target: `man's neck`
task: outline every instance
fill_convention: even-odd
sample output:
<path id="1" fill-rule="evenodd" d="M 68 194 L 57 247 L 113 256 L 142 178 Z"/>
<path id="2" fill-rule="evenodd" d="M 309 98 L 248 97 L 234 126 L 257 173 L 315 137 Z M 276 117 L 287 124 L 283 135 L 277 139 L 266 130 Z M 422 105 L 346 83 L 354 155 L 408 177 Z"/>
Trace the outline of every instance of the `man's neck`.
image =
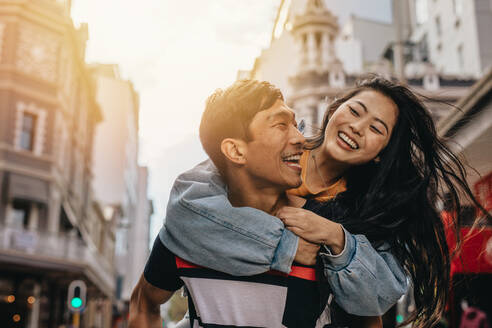
<path id="1" fill-rule="evenodd" d="M 247 179 L 242 179 L 240 175 L 228 180 L 228 197 L 231 203 L 235 207 L 252 207 L 263 211 L 269 214 L 273 215 L 283 206 L 288 205 L 288 200 L 284 191 L 277 188 L 261 186 L 256 185 Z"/>

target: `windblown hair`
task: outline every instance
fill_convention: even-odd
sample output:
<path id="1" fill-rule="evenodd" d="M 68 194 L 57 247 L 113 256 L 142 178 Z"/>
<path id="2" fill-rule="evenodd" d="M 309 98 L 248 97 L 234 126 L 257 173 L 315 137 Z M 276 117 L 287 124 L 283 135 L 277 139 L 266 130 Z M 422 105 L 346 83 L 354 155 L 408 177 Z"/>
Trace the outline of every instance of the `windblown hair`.
<path id="1" fill-rule="evenodd" d="M 388 144 L 379 155 L 380 159 L 379 163 L 371 162 L 350 168 L 347 174 L 347 191 L 336 198 L 345 212 L 338 221 L 351 233 L 364 234 L 376 246 L 384 242 L 389 244 L 390 250 L 403 266 L 412 281 L 416 306 L 416 310 L 404 324 L 411 322 L 417 327 L 432 327 L 438 322 L 445 308 L 449 293 L 450 281 L 450 255 L 446 241 L 445 228 L 437 207 L 438 200 L 447 192 L 448 202 L 454 211 L 453 223 L 459 241 L 459 225 L 462 220 L 460 208 L 463 197 L 473 204 L 490 220 L 490 216 L 476 200 L 466 181 L 466 170 L 460 161 L 437 135 L 433 120 L 420 100 L 406 87 L 376 76 L 359 81 L 355 88 L 331 104 L 325 114 L 320 132 L 308 141 L 307 149 L 315 149 L 323 144 L 327 124 L 332 112 L 349 99 L 365 90 L 373 90 L 379 92 L 393 101 L 399 109 L 398 117 Z"/>
<path id="2" fill-rule="evenodd" d="M 284 99 L 280 90 L 273 85 L 265 81 L 249 80 L 241 80 L 237 81 L 225 90 L 218 89 L 206 100 L 206 107 L 202 116 L 199 130 L 201 143 L 205 151 L 217 167 L 224 177 L 225 163 L 225 158 L 221 151 L 221 144 L 224 139 L 229 138 L 238 138 L 246 141 L 250 141 L 249 125 L 256 114 L 273 106 L 276 101 Z"/>

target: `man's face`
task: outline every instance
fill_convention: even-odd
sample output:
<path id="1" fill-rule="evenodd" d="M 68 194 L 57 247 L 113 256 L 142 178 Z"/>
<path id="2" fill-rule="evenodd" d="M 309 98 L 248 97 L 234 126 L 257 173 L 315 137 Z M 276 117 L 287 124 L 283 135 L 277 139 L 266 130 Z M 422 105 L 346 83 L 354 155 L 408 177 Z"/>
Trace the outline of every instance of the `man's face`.
<path id="1" fill-rule="evenodd" d="M 301 168 L 299 163 L 305 139 L 298 130 L 294 112 L 281 100 L 277 100 L 273 106 L 256 114 L 250 124 L 249 129 L 252 139 L 247 145 L 246 160 L 245 166 L 251 176 L 259 187 L 277 187 L 283 191 L 291 188 L 298 187 L 301 183 Z"/>

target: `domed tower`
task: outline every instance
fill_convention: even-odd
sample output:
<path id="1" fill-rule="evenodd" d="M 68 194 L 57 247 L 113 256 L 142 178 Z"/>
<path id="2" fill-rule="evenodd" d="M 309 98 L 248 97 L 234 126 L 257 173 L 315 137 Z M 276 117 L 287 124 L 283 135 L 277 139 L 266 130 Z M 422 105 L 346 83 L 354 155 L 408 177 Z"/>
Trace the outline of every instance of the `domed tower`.
<path id="1" fill-rule="evenodd" d="M 333 97 L 345 87 L 345 75 L 341 61 L 336 58 L 334 43 L 339 30 L 337 19 L 325 6 L 323 0 L 308 0 L 304 13 L 294 18 L 291 32 L 295 38 L 298 52 L 298 65 L 295 75 L 290 78 L 293 92 L 291 99 L 291 105 L 296 111 L 299 117 L 305 120 L 307 127 L 314 127 L 320 124 L 326 104 L 326 100 Z"/>

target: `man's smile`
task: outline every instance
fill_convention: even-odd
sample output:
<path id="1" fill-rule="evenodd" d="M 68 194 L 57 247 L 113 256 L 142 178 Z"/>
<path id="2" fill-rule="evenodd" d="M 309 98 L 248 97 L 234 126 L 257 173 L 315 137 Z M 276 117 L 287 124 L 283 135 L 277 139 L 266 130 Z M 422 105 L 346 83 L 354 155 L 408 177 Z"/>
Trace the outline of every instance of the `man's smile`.
<path id="1" fill-rule="evenodd" d="M 299 171 L 301 170 L 300 159 L 302 155 L 302 152 L 300 152 L 293 154 L 289 154 L 282 156 L 282 160 L 288 167 L 297 171 Z"/>

